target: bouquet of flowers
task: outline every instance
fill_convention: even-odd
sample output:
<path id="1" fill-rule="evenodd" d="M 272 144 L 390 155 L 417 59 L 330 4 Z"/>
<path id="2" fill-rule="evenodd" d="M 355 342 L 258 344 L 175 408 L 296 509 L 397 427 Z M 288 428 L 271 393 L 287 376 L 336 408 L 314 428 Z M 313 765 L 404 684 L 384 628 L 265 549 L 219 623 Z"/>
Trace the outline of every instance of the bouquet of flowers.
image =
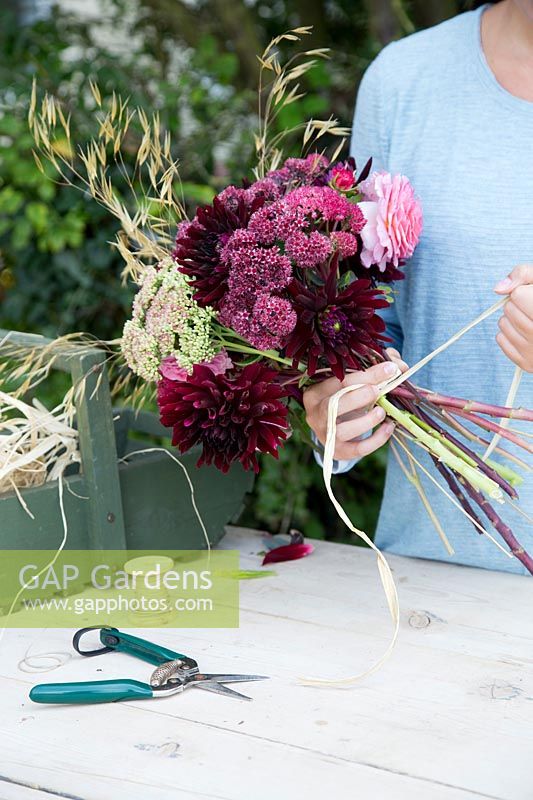
<path id="1" fill-rule="evenodd" d="M 302 392 L 306 386 L 332 376 L 342 383 L 351 371 L 365 369 L 388 359 L 385 325 L 379 312 L 392 300 L 391 284 L 404 278 L 403 268 L 416 247 L 422 228 L 422 209 L 406 176 L 372 171 L 371 161 L 359 172 L 353 159 L 339 160 L 340 149 L 329 159 L 323 151 L 283 160 L 278 137 L 268 138 L 268 124 L 280 107 L 297 99 L 297 86 L 290 87 L 324 51 L 306 51 L 309 60 L 286 68 L 279 63 L 277 46 L 284 37 L 291 41 L 310 31 L 300 28 L 274 40 L 260 57 L 260 75 L 271 73 L 272 82 L 263 104 L 256 144 L 258 158 L 254 180 L 228 186 L 188 221 L 176 194 L 180 179 L 167 136 L 162 139 L 157 114 L 150 123 L 143 109 L 137 111 L 143 134 L 136 157 L 140 169 L 146 164 L 151 195 L 134 216 L 114 192 L 107 175 L 108 153 L 115 159 L 134 115 L 116 96 L 107 112 L 97 87 L 91 87 L 100 112 L 98 137 L 79 153 L 87 175 L 85 188 L 119 218 L 124 233 L 116 241 L 127 262 L 126 276 L 134 276 L 139 287 L 121 342 L 122 353 L 131 371 L 156 388 L 161 420 L 172 432 L 172 442 L 182 453 L 197 445 L 201 449 L 198 464 L 213 464 L 225 473 L 235 461 L 258 472 L 261 452 L 276 457 L 293 426 L 302 424 Z M 533 422 L 533 411 L 499 407 L 428 391 L 409 380 L 421 363 L 383 385 L 378 402 L 396 425 L 392 447 L 406 475 L 417 489 L 446 546 L 448 541 L 427 500 L 417 473 L 419 469 L 441 488 L 480 532 L 493 538 L 486 527 L 493 527 L 513 554 L 533 573 L 533 562 L 495 508 L 497 504 L 515 503 L 520 477 L 509 464 L 528 465 L 499 445 L 490 445 L 505 461 L 488 459 L 483 430 L 511 441 L 531 453 L 533 448 L 500 420 L 511 417 Z M 57 124 L 69 140 L 68 125 L 55 98 L 45 97 L 39 113 L 34 96 L 29 119 L 39 148 L 66 180 L 81 177 L 70 156 L 62 156 L 53 145 Z M 345 134 L 336 121 L 311 121 L 304 128 L 306 150 L 325 133 Z M 434 463 L 435 476 L 416 458 L 414 446 L 424 449 Z M 494 306 L 450 340 L 445 347 L 494 310 Z M 165 212 L 156 215 L 154 204 Z"/>
<path id="2" fill-rule="evenodd" d="M 173 431 L 172 442 L 182 453 L 199 444 L 202 451 L 197 465 L 213 463 L 224 472 L 237 460 L 247 469 L 259 470 L 258 453 L 268 453 L 276 457 L 302 401 L 302 387 L 335 375 L 341 382 L 350 371 L 367 368 L 386 359 L 385 325 L 378 311 L 390 303 L 386 285 L 403 277 L 402 266 L 414 251 L 422 228 L 422 210 L 407 177 L 380 172 L 370 174 L 370 162 L 358 176 L 353 158 L 333 164 L 322 154 L 312 154 L 304 158 L 291 158 L 255 182 L 225 188 L 210 205 L 199 208 L 193 220 L 179 225 L 173 254 L 145 272 L 131 320 L 126 323 L 122 345 L 129 367 L 144 378 L 156 381 L 161 421 Z M 410 439 L 428 451 L 445 482 L 479 531 L 484 529 L 473 506 L 478 506 L 521 561 L 533 570 L 533 564 L 489 502 L 501 502 L 504 494 L 515 500 L 517 476 L 510 468 L 481 458 L 459 435 L 475 438 L 462 423 L 466 420 L 515 440 L 516 435 L 479 416 L 479 412 L 500 417 L 512 411 L 427 392 L 406 381 L 378 401 L 399 426 L 398 442 Z M 533 419 L 531 412 L 515 411 L 513 415 Z"/>
<path id="3" fill-rule="evenodd" d="M 304 159 L 292 158 L 266 176 L 242 188 L 228 186 L 210 205 L 200 208 L 192 221 L 180 224 L 173 254 L 145 272 L 134 306 L 133 317 L 125 326 L 122 345 L 129 367 L 145 379 L 158 381 L 158 400 L 162 422 L 173 429 L 173 442 L 183 453 L 195 444 L 203 448 L 198 464 L 213 463 L 225 472 L 236 459 L 247 468 L 259 469 L 258 452 L 275 455 L 289 431 L 288 399 L 301 402 L 303 385 L 331 374 L 342 380 L 349 369 L 359 369 L 383 359 L 384 323 L 376 311 L 389 304 L 383 291 L 376 286 L 376 280 L 389 281 L 401 274 L 396 267 L 414 251 L 421 225 L 421 209 L 406 178 L 379 174 L 365 180 L 356 175 L 353 159 L 332 166 L 323 155 L 313 154 Z M 395 229 L 381 245 L 377 233 L 366 232 L 368 225 L 363 209 L 372 217 L 374 230 L 392 221 Z M 388 211 L 390 220 L 377 216 Z"/>

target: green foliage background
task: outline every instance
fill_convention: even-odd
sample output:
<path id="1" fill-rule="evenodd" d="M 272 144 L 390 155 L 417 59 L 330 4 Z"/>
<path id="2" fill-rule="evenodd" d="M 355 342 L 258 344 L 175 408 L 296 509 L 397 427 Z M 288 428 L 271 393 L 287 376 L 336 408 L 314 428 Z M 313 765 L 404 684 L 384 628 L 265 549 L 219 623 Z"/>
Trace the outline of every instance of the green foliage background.
<path id="1" fill-rule="evenodd" d="M 50 336 L 83 329 L 105 339 L 119 336 L 129 310 L 134 289 L 120 284 L 121 258 L 108 243 L 114 238 L 116 222 L 90 198 L 41 174 L 35 164 L 26 119 L 31 81 L 35 77 L 39 86 L 60 96 L 71 115 L 74 138 L 82 142 L 94 128 L 93 107 L 87 79 L 96 80 L 103 94 L 120 93 L 147 110 L 159 108 L 163 128 L 171 131 L 175 153 L 180 158 L 185 197 L 191 211 L 228 183 L 250 174 L 258 72 L 256 56 L 274 35 L 297 25 L 314 25 L 311 47 L 332 47 L 332 59 L 319 65 L 307 79 L 307 98 L 286 108 L 276 124 L 285 129 L 312 116 L 335 116 L 349 126 L 358 82 L 367 64 L 387 41 L 444 19 L 460 10 L 455 0 L 278 0 L 199 0 L 194 5 L 176 0 L 139 0 L 138 7 L 126 0 L 110 0 L 79 16 L 52 7 L 36 20 L 36 0 L 19 0 L 3 15 L 0 30 L 0 327 L 38 332 Z M 276 461 L 265 457 L 254 491 L 241 522 L 275 532 L 297 527 L 310 537 L 343 538 L 342 528 L 324 493 L 321 476 L 308 446 L 295 433 Z M 336 490 L 348 513 L 368 532 L 375 528 L 383 482 L 384 452 L 365 459 L 350 475 L 337 481 Z M 118 172 L 113 183 L 120 185 Z"/>

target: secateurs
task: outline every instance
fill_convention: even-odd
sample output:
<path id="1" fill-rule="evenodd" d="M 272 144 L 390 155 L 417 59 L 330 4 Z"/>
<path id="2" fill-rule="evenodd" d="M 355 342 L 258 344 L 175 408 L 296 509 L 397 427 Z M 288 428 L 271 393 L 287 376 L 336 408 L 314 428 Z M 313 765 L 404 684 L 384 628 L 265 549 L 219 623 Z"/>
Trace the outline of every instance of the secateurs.
<path id="1" fill-rule="evenodd" d="M 85 704 L 160 697 L 182 692 L 189 687 L 195 687 L 221 695 L 247 700 L 251 698 L 224 685 L 228 683 L 262 680 L 268 676 L 218 673 L 201 673 L 195 660 L 185 655 L 111 627 L 91 627 L 78 630 L 73 639 L 73 647 L 81 655 L 90 657 L 114 651 L 124 652 L 157 666 L 148 683 L 132 679 L 116 679 L 96 681 L 42 684 L 33 686 L 29 698 L 35 702 L 60 704 L 79 703 Z M 80 650 L 80 639 L 89 630 L 99 630 L 102 647 L 92 650 Z"/>

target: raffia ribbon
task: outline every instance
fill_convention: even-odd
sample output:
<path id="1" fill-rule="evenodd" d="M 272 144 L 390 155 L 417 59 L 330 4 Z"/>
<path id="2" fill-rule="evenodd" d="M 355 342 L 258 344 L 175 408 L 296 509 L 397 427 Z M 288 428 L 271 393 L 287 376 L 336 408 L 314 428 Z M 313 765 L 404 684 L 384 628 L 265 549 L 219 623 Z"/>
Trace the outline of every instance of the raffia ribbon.
<path id="1" fill-rule="evenodd" d="M 380 658 L 366 670 L 356 675 L 334 680 L 322 678 L 300 678 L 302 684 L 316 686 L 343 687 L 353 684 L 374 673 L 386 662 L 393 650 L 399 633 L 400 611 L 397 589 L 389 563 L 383 554 L 363 530 L 356 528 L 334 494 L 331 485 L 335 446 L 338 409 L 340 400 L 343 396 L 364 386 L 364 384 L 357 384 L 342 388 L 330 398 L 328 405 L 327 432 L 323 458 L 323 479 L 329 497 L 339 516 L 350 531 L 356 534 L 376 553 L 378 569 L 393 624 L 393 633 L 388 646 Z M 398 374 L 391 379 L 379 385 L 379 397 L 383 396 L 407 380 L 435 357 L 457 341 L 468 332 L 502 307 L 508 298 L 503 297 L 471 322 L 456 333 L 448 340 L 403 373 L 398 369 Z"/>

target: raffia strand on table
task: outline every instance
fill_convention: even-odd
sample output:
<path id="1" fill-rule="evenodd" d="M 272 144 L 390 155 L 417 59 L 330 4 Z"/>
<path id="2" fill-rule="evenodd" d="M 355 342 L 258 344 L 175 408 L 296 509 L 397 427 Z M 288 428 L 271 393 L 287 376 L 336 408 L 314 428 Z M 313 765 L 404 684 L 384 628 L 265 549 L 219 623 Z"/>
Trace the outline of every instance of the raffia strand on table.
<path id="1" fill-rule="evenodd" d="M 311 686 L 342 687 L 356 683 L 374 673 L 386 662 L 393 650 L 398 636 L 400 620 L 399 600 L 396 586 L 389 563 L 381 551 L 368 536 L 365 532 L 355 527 L 334 494 L 331 485 L 336 436 L 337 419 L 339 402 L 344 395 L 363 387 L 365 384 L 355 384 L 341 389 L 328 400 L 327 431 L 323 459 L 323 477 L 327 493 L 339 516 L 348 528 L 359 537 L 376 553 L 378 569 L 394 628 L 389 644 L 382 656 L 366 670 L 359 674 L 338 679 L 330 679 L 310 677 L 303 677 L 299 679 L 303 684 Z M 378 385 L 379 397 L 382 397 L 411 377 L 436 356 L 445 350 L 467 333 L 502 307 L 509 298 L 505 297 L 499 300 L 471 322 L 462 328 L 446 341 L 403 373 L 399 371 L 393 378 Z"/>

